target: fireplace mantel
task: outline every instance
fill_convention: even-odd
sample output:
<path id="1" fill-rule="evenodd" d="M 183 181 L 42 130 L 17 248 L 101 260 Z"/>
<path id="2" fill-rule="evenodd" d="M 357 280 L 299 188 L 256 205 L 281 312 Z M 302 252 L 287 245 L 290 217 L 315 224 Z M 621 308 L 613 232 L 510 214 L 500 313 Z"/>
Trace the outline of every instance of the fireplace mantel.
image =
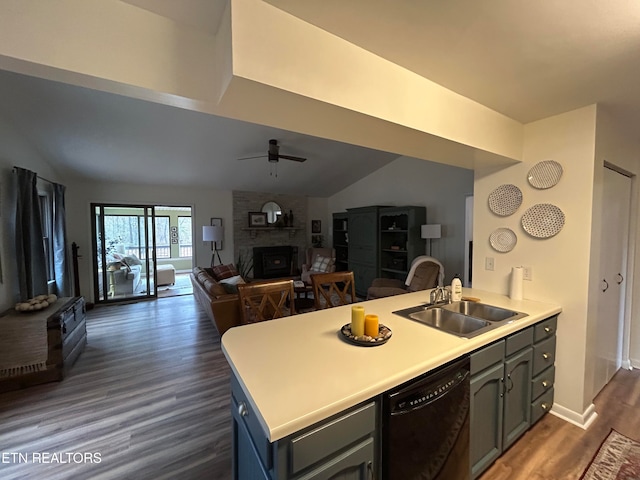
<path id="1" fill-rule="evenodd" d="M 295 227 L 245 227 L 240 230 L 249 231 L 252 239 L 256 239 L 258 231 L 259 232 L 284 231 L 288 231 L 290 238 L 294 237 L 296 233 L 301 228 Z"/>

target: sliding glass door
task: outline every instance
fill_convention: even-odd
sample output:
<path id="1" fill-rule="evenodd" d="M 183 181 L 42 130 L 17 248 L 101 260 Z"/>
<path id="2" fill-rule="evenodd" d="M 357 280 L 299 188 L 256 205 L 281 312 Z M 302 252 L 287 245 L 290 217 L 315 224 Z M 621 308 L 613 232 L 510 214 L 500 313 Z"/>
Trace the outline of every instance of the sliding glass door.
<path id="1" fill-rule="evenodd" d="M 156 250 L 156 221 L 164 222 L 163 216 L 156 219 L 154 206 L 100 204 L 91 204 L 94 217 L 93 228 L 94 288 L 94 297 L 97 303 L 128 301 L 135 299 L 157 297 L 157 287 L 155 279 Z"/>

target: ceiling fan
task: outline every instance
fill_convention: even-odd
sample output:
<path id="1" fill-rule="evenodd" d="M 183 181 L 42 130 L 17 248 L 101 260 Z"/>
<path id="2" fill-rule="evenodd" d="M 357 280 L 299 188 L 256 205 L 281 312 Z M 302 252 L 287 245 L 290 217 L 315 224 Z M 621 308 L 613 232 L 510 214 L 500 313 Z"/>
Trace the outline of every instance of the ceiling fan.
<path id="1" fill-rule="evenodd" d="M 293 160 L 291 161 L 303 162 L 307 160 L 306 158 L 288 155 L 284 155 L 279 153 L 279 149 L 278 140 L 274 139 L 269 140 L 269 145 L 268 150 L 266 155 L 263 155 L 248 157 L 241 158 L 237 160 L 243 160 L 268 157 L 268 161 L 272 163 L 277 163 L 280 159 Z"/>
<path id="2" fill-rule="evenodd" d="M 266 157 L 272 165 L 270 176 L 273 176 L 275 170 L 275 177 L 277 177 L 277 165 L 280 159 L 293 160 L 291 161 L 303 162 L 307 160 L 306 158 L 288 155 L 280 154 L 279 151 L 279 147 L 278 143 L 276 139 L 270 139 L 267 154 L 263 155 L 248 157 L 241 158 L 237 160 L 245 160 L 249 159 L 262 158 Z"/>

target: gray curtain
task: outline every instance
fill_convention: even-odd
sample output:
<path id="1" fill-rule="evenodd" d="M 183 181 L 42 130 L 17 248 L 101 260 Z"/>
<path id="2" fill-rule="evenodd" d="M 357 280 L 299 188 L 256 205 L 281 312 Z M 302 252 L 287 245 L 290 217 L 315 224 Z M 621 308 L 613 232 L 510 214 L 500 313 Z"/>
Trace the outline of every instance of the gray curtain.
<path id="1" fill-rule="evenodd" d="M 47 275 L 39 199 L 37 188 L 37 176 L 34 172 L 14 166 L 17 193 L 16 224 L 15 238 L 16 242 L 16 255 L 20 295 L 22 302 L 37 295 L 47 294 Z"/>
<path id="2" fill-rule="evenodd" d="M 53 250 L 56 290 L 56 294 L 60 297 L 65 297 L 72 296 L 72 278 L 70 257 L 67 246 L 66 225 L 65 194 L 66 187 L 57 183 L 53 183 L 54 195 L 53 232 Z"/>

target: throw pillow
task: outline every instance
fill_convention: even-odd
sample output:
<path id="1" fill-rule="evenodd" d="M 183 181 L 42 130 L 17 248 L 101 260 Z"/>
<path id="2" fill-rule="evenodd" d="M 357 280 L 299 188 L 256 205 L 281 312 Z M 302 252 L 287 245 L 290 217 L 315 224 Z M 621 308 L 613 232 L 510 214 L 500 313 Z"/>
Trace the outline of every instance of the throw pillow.
<path id="1" fill-rule="evenodd" d="M 224 288 L 227 293 L 238 293 L 238 284 L 244 284 L 245 282 L 243 278 L 239 275 L 238 275 L 224 279 L 219 282 Z"/>
<path id="2" fill-rule="evenodd" d="M 136 256 L 134 255 L 130 255 L 132 256 L 124 256 L 123 259 L 129 266 L 134 265 L 142 265 L 142 263 L 140 259 Z"/>
<path id="3" fill-rule="evenodd" d="M 318 272 L 329 272 L 330 268 L 333 264 L 333 259 L 329 257 L 321 256 L 323 255 L 318 255 L 315 259 L 313 264 L 311 270 Z"/>
<path id="4" fill-rule="evenodd" d="M 234 265 L 232 264 L 225 265 L 215 266 L 212 268 L 214 278 L 218 281 L 239 275 Z"/>

